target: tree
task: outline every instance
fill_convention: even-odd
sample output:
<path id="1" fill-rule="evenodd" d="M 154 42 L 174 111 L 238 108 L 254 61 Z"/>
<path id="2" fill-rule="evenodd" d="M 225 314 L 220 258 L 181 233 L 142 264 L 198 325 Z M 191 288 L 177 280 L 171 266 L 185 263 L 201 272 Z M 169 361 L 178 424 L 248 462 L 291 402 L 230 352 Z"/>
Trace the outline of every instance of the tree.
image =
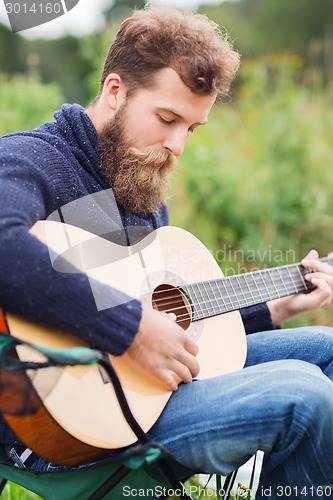
<path id="1" fill-rule="evenodd" d="M 33 128 L 48 120 L 52 120 L 54 110 L 58 108 L 63 101 L 58 85 L 54 83 L 46 85 L 41 82 L 38 76 L 34 75 L 12 75 L 10 76 L 2 74 L 0 77 L 0 98 L 1 102 L 0 113 L 0 135 L 5 134 L 19 130 L 25 130 Z"/>
<path id="2" fill-rule="evenodd" d="M 23 39 L 20 35 L 12 33 L 8 28 L 1 24 L 0 25 L 0 73 L 12 73 L 21 72 L 26 69 L 26 52 Z"/>
<path id="3" fill-rule="evenodd" d="M 134 8 L 141 8 L 145 6 L 145 0 L 114 0 L 113 5 L 105 11 L 105 15 L 107 20 L 112 23 L 115 22 L 119 22 L 119 20 L 123 19 L 129 15 Z"/>
<path id="4" fill-rule="evenodd" d="M 311 41 L 316 40 L 324 41 L 333 29 L 333 2 L 329 0 L 299 0 L 295 1 L 285 0 L 243 0 L 238 2 L 230 1 L 223 2 L 218 6 L 206 6 L 200 9 L 210 17 L 224 25 L 236 40 L 236 45 L 245 56 L 254 56 L 266 53 L 280 52 L 288 49 L 302 56 L 307 56 Z"/>

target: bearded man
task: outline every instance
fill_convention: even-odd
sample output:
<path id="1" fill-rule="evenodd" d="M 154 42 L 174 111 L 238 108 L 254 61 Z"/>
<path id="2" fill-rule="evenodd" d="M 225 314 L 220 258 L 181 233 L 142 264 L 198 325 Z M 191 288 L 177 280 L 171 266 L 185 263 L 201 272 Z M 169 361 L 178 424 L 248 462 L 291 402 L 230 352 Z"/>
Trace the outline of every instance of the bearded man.
<path id="1" fill-rule="evenodd" d="M 133 362 L 174 392 L 162 414 L 149 433 L 153 440 L 162 444 L 185 465 L 201 472 L 228 474 L 242 464 L 260 448 L 265 454 L 257 499 L 269 488 L 273 498 L 278 498 L 280 489 L 288 485 L 300 497 L 302 489 L 333 483 L 333 329 L 321 327 L 284 330 L 275 328 L 294 314 L 327 304 L 332 300 L 333 274 L 330 266 L 319 261 L 315 251 L 302 264 L 315 270 L 306 277 L 316 288 L 310 294 L 301 294 L 241 310 L 248 336 L 248 356 L 243 370 L 207 380 L 193 381 L 199 371 L 197 343 L 171 317 L 144 305 L 137 299 L 119 301 L 117 306 L 97 308 L 88 278 L 83 273 L 61 273 L 53 270 L 47 248 L 29 232 L 36 221 L 48 218 L 78 200 L 93 200 L 75 205 L 78 225 L 103 228 L 103 236 L 112 238 L 121 232 L 130 244 L 133 227 L 136 238 L 168 223 L 166 199 L 170 174 L 176 169 L 176 158 L 182 154 L 186 142 L 197 127 L 204 125 L 217 98 L 226 95 L 239 66 L 239 55 L 217 25 L 203 16 L 173 9 L 149 7 L 135 12 L 123 22 L 106 58 L 98 96 L 86 110 L 78 105 L 65 105 L 55 115 L 55 122 L 45 124 L 33 130 L 4 136 L 0 143 L 0 307 L 7 312 L 70 332 L 117 356 L 127 352 Z M 1 442 L 9 446 L 11 459 L 19 466 L 26 467 L 25 456 L 35 468 L 44 469 L 49 465 L 33 453 L 24 453 L 25 448 L 3 421 L 0 436 Z M 94 194 L 112 189 L 118 206 L 116 211 L 95 203 Z M 96 294 L 104 298 L 118 296 L 118 291 L 100 283 Z M 89 211 L 77 214 L 82 205 Z M 184 383 L 176 385 L 174 374 Z"/>

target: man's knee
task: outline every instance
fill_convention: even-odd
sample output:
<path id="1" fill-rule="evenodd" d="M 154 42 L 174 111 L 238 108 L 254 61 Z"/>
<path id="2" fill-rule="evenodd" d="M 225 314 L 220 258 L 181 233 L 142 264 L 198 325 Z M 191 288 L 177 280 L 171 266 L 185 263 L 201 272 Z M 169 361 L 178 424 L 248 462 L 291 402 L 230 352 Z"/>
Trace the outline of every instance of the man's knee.
<path id="1" fill-rule="evenodd" d="M 310 363 L 299 360 L 285 360 L 276 363 L 280 364 L 279 377 L 274 385 L 276 389 L 276 405 L 288 413 L 293 420 L 304 426 L 311 425 L 315 422 L 319 422 L 328 414 L 333 416 L 333 384 L 331 380 L 323 374 L 320 368 Z M 333 421 L 333 417 L 329 418 Z"/>

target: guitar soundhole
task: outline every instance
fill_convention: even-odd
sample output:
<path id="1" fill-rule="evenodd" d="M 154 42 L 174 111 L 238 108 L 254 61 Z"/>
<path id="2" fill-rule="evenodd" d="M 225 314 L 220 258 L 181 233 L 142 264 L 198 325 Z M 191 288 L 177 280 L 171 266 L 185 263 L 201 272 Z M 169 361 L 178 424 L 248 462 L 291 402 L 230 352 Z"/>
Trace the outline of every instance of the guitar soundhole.
<path id="1" fill-rule="evenodd" d="M 176 321 L 184 330 L 188 329 L 191 323 L 191 308 L 187 299 L 178 288 L 168 284 L 160 284 L 154 291 L 152 295 L 152 304 L 154 309 L 167 313 L 174 313 L 176 316 Z"/>

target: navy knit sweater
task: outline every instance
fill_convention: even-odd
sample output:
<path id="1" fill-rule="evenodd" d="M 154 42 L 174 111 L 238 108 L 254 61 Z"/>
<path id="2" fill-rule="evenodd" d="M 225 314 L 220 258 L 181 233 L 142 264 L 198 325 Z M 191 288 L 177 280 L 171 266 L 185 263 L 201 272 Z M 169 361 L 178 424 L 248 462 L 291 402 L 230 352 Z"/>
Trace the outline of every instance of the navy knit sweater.
<path id="1" fill-rule="evenodd" d="M 141 303 L 134 299 L 117 306 L 98 311 L 92 293 L 88 279 L 83 274 L 59 273 L 52 268 L 48 249 L 28 232 L 37 220 L 45 219 L 68 203 L 110 187 L 100 167 L 96 146 L 97 142 L 97 132 L 85 111 L 80 105 L 64 105 L 61 110 L 55 113 L 55 122 L 45 124 L 34 130 L 7 135 L 0 139 L 0 307 L 7 311 L 75 334 L 116 355 L 122 354 L 131 343 L 138 329 L 141 316 Z M 109 222 L 109 232 L 122 228 L 144 227 L 148 232 L 168 223 L 167 208 L 163 207 L 159 212 L 143 218 L 131 213 L 120 206 L 118 211 Z M 261 305 L 241 311 L 248 332 L 273 328 L 267 306 Z M 109 217 L 108 210 L 92 203 L 87 208 L 87 216 L 92 226 Z M 98 285 L 97 292 L 102 297 L 118 293 L 105 285 Z"/>

